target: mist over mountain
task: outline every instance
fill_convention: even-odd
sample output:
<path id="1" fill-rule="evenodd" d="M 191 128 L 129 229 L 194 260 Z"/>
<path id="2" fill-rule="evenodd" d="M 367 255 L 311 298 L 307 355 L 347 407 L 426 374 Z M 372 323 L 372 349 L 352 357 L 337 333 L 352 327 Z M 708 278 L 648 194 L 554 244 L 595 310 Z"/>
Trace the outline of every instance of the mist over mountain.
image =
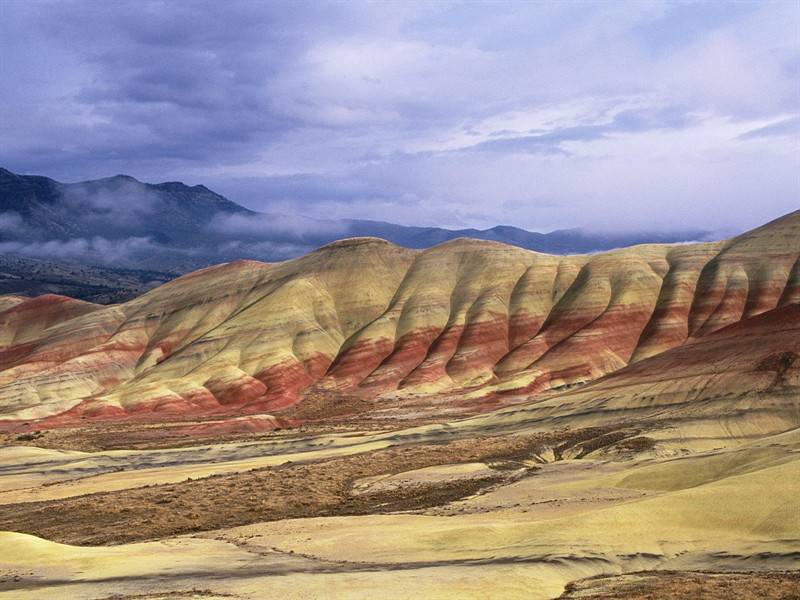
<path id="1" fill-rule="evenodd" d="M 537 233 L 510 226 L 499 226 L 484 230 L 405 226 L 380 221 L 358 220 L 320 220 L 298 215 L 255 212 L 231 201 L 202 185 L 189 186 L 179 182 L 148 184 L 124 175 L 77 183 L 62 183 L 43 176 L 20 175 L 0 168 L 0 252 L 46 260 L 67 261 L 78 264 L 140 269 L 178 273 L 216 263 L 243 258 L 276 261 L 295 257 L 337 239 L 358 236 L 379 237 L 408 248 L 425 248 L 461 237 L 496 241 L 542 252 L 558 254 L 591 252 L 649 242 L 667 243 L 707 239 L 710 233 L 699 230 L 659 233 L 641 232 L 613 234 L 574 229 Z"/>

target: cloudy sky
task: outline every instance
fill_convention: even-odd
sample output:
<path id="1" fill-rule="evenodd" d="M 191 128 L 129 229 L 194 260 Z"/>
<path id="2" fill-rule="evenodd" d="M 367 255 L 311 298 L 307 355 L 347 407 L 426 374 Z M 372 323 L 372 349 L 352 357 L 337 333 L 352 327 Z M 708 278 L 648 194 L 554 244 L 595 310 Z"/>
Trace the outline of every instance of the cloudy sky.
<path id="1" fill-rule="evenodd" d="M 45 174 L 66 182 L 126 173 L 146 181 L 179 180 L 206 185 L 251 208 L 322 217 L 372 218 L 400 223 L 454 227 L 511 224 L 541 231 L 574 226 L 612 230 L 701 228 L 735 232 L 800 208 L 800 4 L 795 0 L 768 2 L 379 2 L 93 2 L 0 0 L 0 164 L 17 172 Z"/>

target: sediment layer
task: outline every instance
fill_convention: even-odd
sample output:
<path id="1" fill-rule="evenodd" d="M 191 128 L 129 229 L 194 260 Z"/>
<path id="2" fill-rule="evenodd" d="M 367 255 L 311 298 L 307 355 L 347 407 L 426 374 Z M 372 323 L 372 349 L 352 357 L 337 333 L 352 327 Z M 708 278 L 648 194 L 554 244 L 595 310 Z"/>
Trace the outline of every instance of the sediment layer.
<path id="1" fill-rule="evenodd" d="M 371 237 L 336 242 L 298 259 L 274 264 L 241 260 L 191 273 L 123 304 L 105 307 L 52 295 L 31 299 L 5 298 L 0 305 L 0 426 L 6 429 L 54 427 L 89 420 L 164 420 L 217 415 L 280 414 L 314 394 L 330 392 L 394 402 L 443 393 L 531 394 L 592 381 L 675 348 L 691 344 L 744 319 L 800 303 L 800 217 L 799 211 L 725 242 L 682 245 L 644 245 L 593 255 L 554 257 L 496 243 L 461 239 L 422 251 L 411 251 Z"/>

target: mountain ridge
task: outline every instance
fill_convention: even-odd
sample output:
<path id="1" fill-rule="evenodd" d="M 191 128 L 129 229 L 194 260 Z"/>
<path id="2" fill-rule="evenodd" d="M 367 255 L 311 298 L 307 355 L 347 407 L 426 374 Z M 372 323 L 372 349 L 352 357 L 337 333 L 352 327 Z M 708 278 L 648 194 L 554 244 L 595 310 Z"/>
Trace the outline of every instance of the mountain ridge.
<path id="1" fill-rule="evenodd" d="M 493 240 L 539 251 L 560 254 L 597 251 L 644 242 L 674 242 L 708 238 L 709 232 L 698 230 L 669 233 L 644 232 L 625 234 L 594 233 L 583 230 L 558 230 L 548 233 L 532 232 L 503 224 L 486 230 L 472 229 L 451 230 L 433 227 L 407 226 L 378 221 L 317 219 L 276 213 L 258 213 L 233 202 L 200 184 L 192 186 L 173 181 L 154 184 L 144 183 L 126 174 L 74 183 L 63 183 L 39 175 L 19 175 L 0 168 L 0 251 L 53 260 L 65 254 L 72 260 L 85 264 L 145 269 L 152 271 L 188 271 L 215 263 L 244 258 L 272 261 L 296 257 L 327 243 L 344 237 L 377 236 L 406 247 L 425 248 L 459 237 Z"/>

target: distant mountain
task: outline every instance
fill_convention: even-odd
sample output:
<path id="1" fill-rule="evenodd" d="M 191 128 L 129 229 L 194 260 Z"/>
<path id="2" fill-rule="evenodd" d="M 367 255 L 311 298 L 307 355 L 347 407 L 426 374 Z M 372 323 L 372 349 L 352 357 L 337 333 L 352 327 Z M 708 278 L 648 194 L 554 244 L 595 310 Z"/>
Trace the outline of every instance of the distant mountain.
<path id="1" fill-rule="evenodd" d="M 199 185 L 190 187 L 178 182 L 147 184 L 125 175 L 78 183 L 65 184 L 41 176 L 22 176 L 0 168 L 0 251 L 47 259 L 64 259 L 82 263 L 181 271 L 218 261 L 218 240 L 208 235 L 208 224 L 219 215 L 250 215 L 256 214 Z"/>
<path id="2" fill-rule="evenodd" d="M 593 252 L 647 242 L 667 243 L 707 239 L 708 232 L 696 230 L 668 233 L 602 234 L 577 229 L 538 233 L 508 226 L 500 226 L 485 230 L 453 230 L 431 227 L 412 227 L 377 221 L 357 220 L 320 220 L 301 216 L 253 212 L 200 185 L 188 186 L 179 182 L 147 184 L 125 175 L 77 183 L 62 183 L 46 177 L 22 175 L 0 168 L 0 254 L 12 254 L 45 260 L 178 273 L 220 262 L 243 258 L 273 261 L 295 257 L 337 239 L 358 236 L 379 237 L 409 248 L 425 248 L 460 237 L 497 241 L 547 253 L 561 254 Z"/>
<path id="3" fill-rule="evenodd" d="M 384 222 L 360 220 L 350 220 L 346 222 L 352 235 L 380 237 L 402 246 L 419 249 L 429 247 L 462 237 L 499 242 L 545 253 L 556 254 L 590 253 L 646 243 L 672 243 L 707 240 L 712 233 L 701 230 L 690 230 L 666 233 L 660 232 L 637 232 L 622 234 L 592 232 L 577 228 L 573 229 L 557 230 L 547 233 L 532 232 L 512 226 L 496 226 L 486 230 L 471 229 L 452 230 L 430 227 L 402 226 Z"/>

